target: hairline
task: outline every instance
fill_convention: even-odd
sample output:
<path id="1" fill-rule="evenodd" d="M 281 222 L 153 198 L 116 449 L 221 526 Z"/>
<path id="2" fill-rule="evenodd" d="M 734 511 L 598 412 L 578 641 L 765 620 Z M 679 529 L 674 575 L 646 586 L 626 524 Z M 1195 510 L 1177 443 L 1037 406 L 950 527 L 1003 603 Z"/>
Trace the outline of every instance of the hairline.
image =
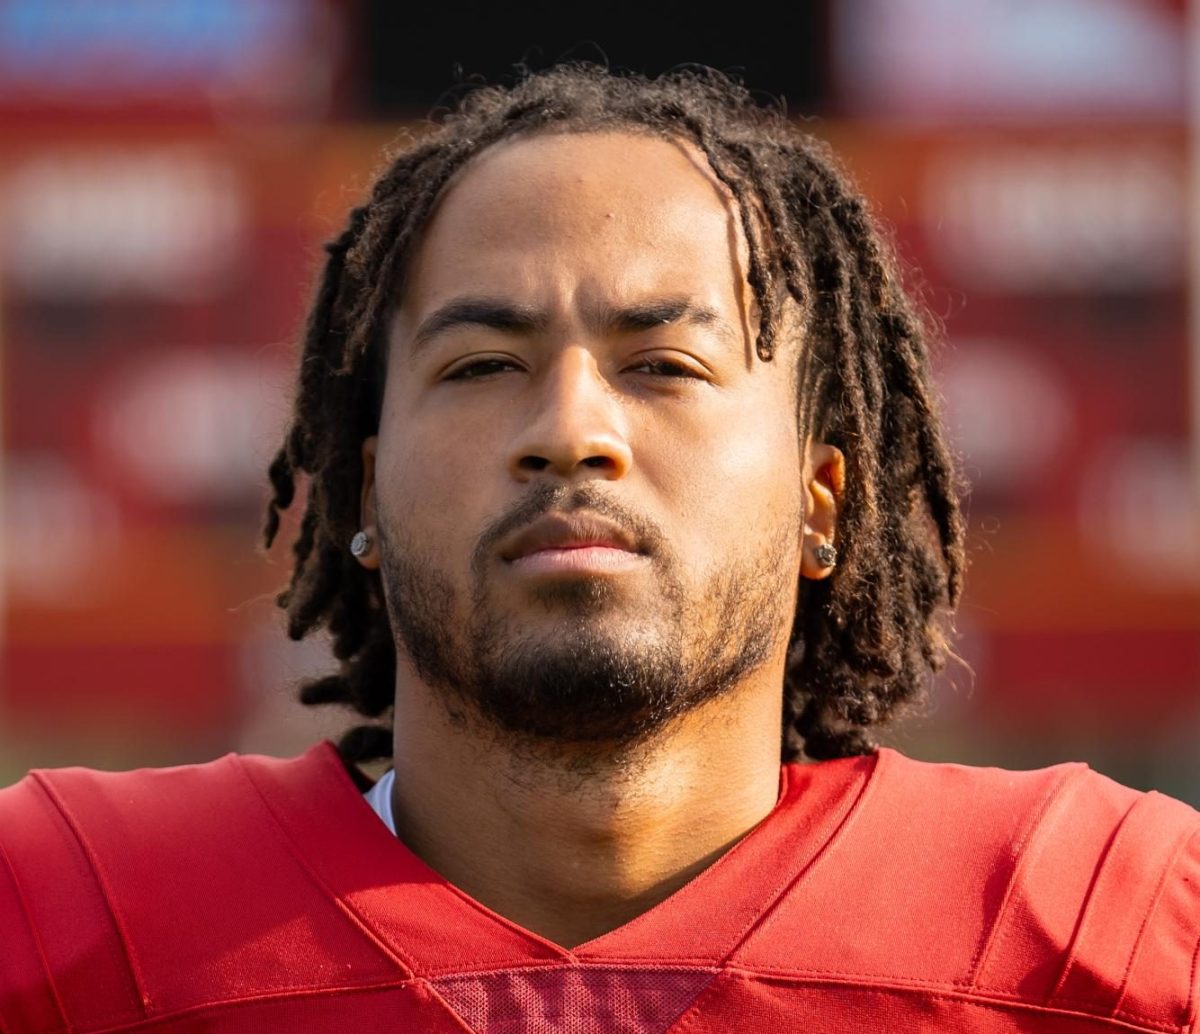
<path id="1" fill-rule="evenodd" d="M 772 259 L 778 260 L 780 252 L 759 195 L 749 179 L 755 227 L 747 226 L 735 194 L 719 175 L 699 144 L 688 135 L 661 128 L 629 116 L 605 114 L 596 124 L 575 116 L 537 126 L 522 127 L 491 142 L 469 156 L 453 172 L 432 199 L 420 225 L 402 256 L 390 302 L 380 314 L 369 349 L 376 354 L 369 364 L 374 381 L 372 395 L 374 433 L 378 432 L 387 380 L 391 347 L 391 329 L 401 302 L 407 263 L 421 246 L 442 202 L 465 174 L 497 149 L 549 136 L 628 135 L 660 140 L 676 146 L 720 195 L 736 222 L 743 242 L 753 229 L 763 235 Z M 801 398 L 799 353 L 806 347 L 805 334 L 807 315 L 791 297 L 784 299 L 778 315 L 780 352 L 789 353 L 795 361 L 790 363 L 796 404 L 795 415 L 798 425 L 805 402 L 816 402 L 816 396 L 807 400 Z M 757 319 L 751 319 L 752 325 L 757 327 L 752 344 L 755 359 L 765 362 L 779 358 L 778 353 L 764 360 L 757 352 L 762 330 Z M 757 289 L 747 281 L 756 307 L 760 305 Z M 433 135 L 450 135 L 445 127 L 436 127 Z M 388 162 L 394 161 L 398 155 L 391 154 Z"/>

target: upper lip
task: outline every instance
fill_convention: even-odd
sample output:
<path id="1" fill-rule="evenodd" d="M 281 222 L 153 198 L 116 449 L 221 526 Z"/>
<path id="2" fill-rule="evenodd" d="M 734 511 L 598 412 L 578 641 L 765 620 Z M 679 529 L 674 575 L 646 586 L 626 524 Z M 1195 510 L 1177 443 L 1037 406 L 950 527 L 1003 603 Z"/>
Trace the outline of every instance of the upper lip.
<path id="1" fill-rule="evenodd" d="M 638 552 L 638 544 L 632 535 L 614 523 L 596 515 L 584 513 L 551 513 L 538 519 L 501 543 L 500 556 L 507 561 L 512 561 L 539 551 L 549 549 L 580 548 L 591 546 L 621 549 L 630 552 Z"/>

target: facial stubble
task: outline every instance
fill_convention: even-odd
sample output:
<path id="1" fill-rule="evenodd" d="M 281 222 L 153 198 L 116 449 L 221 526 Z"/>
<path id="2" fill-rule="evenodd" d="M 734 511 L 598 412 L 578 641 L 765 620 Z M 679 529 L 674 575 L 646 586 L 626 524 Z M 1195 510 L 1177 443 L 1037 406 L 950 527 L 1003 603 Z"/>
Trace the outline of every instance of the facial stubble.
<path id="1" fill-rule="evenodd" d="M 439 693 L 441 702 L 454 719 L 480 722 L 492 732 L 537 751 L 580 748 L 621 750 L 651 738 L 681 716 L 729 692 L 769 659 L 791 629 L 795 598 L 793 546 L 797 527 L 784 527 L 754 550 L 720 564 L 702 587 L 688 591 L 678 573 L 683 569 L 657 527 L 586 485 L 573 488 L 541 486 L 481 534 L 473 558 L 471 599 L 465 602 L 431 557 L 399 527 L 381 537 L 383 585 L 397 650 L 404 650 L 420 678 Z M 521 615 L 504 611 L 494 599 L 496 541 L 551 510 L 598 513 L 636 534 L 650 561 L 651 592 L 637 591 L 607 576 L 584 576 L 530 586 L 527 602 L 553 619 L 522 623 Z"/>

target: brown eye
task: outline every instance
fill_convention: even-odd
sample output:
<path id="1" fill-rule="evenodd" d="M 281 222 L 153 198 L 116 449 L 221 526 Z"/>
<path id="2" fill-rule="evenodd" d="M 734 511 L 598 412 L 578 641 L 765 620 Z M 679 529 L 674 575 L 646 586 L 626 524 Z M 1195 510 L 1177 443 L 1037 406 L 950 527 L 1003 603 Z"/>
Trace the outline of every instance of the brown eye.
<path id="1" fill-rule="evenodd" d="M 509 369 L 516 369 L 515 364 L 508 360 L 497 358 L 489 358 L 471 362 L 453 369 L 443 378 L 448 381 L 461 380 L 475 380 L 489 377 Z"/>
<path id="2" fill-rule="evenodd" d="M 701 376 L 693 369 L 680 363 L 663 359 L 652 359 L 643 361 L 634 370 L 647 372 L 659 376 L 677 378 L 697 378 Z"/>

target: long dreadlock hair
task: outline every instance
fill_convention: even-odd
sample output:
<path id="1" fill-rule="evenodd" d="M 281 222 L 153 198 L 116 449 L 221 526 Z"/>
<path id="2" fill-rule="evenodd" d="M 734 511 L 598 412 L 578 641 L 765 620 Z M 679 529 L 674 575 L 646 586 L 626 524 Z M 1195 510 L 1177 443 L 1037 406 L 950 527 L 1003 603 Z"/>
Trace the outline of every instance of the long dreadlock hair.
<path id="1" fill-rule="evenodd" d="M 759 306 L 757 357 L 772 362 L 787 310 L 801 313 L 797 354 L 798 432 L 837 446 L 846 454 L 847 478 L 838 518 L 838 568 L 829 579 L 804 582 L 791 634 L 783 697 L 783 759 L 840 757 L 874 750 L 870 730 L 923 696 L 930 674 L 941 668 L 948 650 L 945 622 L 959 599 L 965 560 L 957 474 L 940 427 L 928 366 L 928 330 L 921 311 L 905 291 L 895 259 L 859 195 L 826 147 L 720 72 L 690 69 L 652 79 L 587 65 L 566 65 L 528 76 L 511 88 L 487 87 L 471 93 L 429 133 L 391 153 L 365 204 L 351 211 L 345 230 L 331 243 L 306 326 L 292 421 L 268 474 L 273 489 L 262 534 L 269 549 L 302 475 L 307 475 L 307 499 L 295 544 L 291 583 L 277 598 L 293 640 L 327 628 L 340 671 L 301 686 L 304 704 L 344 704 L 371 721 L 347 731 L 338 746 L 348 763 L 389 757 L 396 657 L 379 575 L 361 568 L 346 548 L 359 523 L 363 439 L 377 432 L 383 390 L 385 326 L 403 286 L 404 266 L 445 185 L 471 159 L 500 140 L 543 132 L 635 131 L 696 145 L 735 199 L 749 249 L 748 280 Z"/>

